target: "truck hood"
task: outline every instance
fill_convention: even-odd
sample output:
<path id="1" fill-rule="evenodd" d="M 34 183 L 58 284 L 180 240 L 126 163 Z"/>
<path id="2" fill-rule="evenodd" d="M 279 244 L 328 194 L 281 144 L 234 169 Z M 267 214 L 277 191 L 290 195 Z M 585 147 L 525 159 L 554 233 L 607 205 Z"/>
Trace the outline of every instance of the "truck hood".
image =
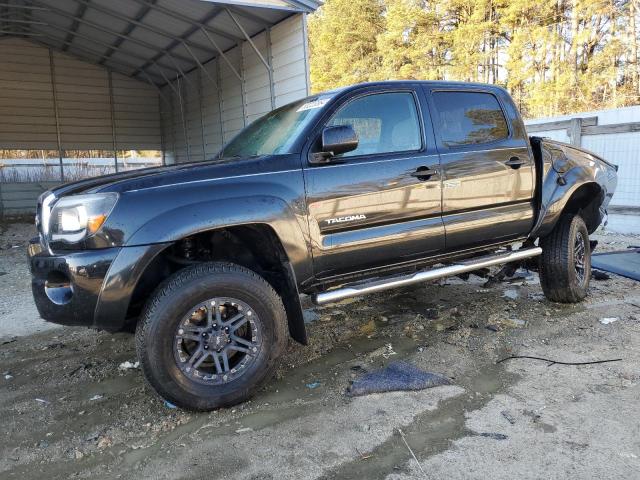
<path id="1" fill-rule="evenodd" d="M 156 167 L 135 170 L 86 179 L 62 185 L 53 190 L 57 197 L 82 193 L 112 192 L 123 193 L 129 191 L 147 189 L 171 185 L 217 179 L 250 175 L 256 175 L 292 169 L 292 159 L 298 155 L 266 155 L 245 158 L 229 158 L 200 162 L 192 162 L 168 166 Z M 299 161 L 296 167 L 300 168 Z"/>

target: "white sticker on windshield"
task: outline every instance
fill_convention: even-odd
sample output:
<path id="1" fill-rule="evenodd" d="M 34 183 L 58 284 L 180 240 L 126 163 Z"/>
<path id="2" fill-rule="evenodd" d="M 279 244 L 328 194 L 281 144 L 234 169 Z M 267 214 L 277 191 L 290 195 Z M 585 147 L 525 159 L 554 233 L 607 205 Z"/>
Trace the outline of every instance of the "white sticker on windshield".
<path id="1" fill-rule="evenodd" d="M 300 112 L 308 110 L 320 108 L 324 106 L 330 99 L 331 98 L 324 98 L 320 99 L 320 98 L 306 103 L 299 107 L 296 111 L 296 112 Z"/>

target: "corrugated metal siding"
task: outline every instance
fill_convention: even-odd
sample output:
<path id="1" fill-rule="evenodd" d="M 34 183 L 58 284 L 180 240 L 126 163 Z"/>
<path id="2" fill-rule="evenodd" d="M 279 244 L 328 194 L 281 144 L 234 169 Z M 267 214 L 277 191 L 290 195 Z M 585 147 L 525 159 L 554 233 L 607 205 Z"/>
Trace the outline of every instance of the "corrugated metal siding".
<path id="1" fill-rule="evenodd" d="M 225 143 L 227 142 L 245 126 L 243 99 L 243 89 L 242 84 L 225 61 L 219 61 L 220 72 L 222 105 L 223 123 L 223 139 Z M 236 48 L 226 53 L 227 57 L 236 70 L 242 74 L 244 73 L 240 49 Z"/>
<path id="2" fill-rule="evenodd" d="M 205 66 L 211 78 L 209 78 L 206 74 L 202 74 L 202 104 L 205 146 L 206 158 L 211 158 L 216 152 L 220 150 L 223 144 L 220 105 L 220 101 L 217 86 L 211 79 L 218 79 L 218 73 L 217 62 L 213 61 Z"/>
<path id="3" fill-rule="evenodd" d="M 640 133 L 618 133 L 603 135 L 591 135 L 582 137 L 582 147 L 592 151 L 611 161 L 619 166 L 618 175 L 618 185 L 610 205 L 615 206 L 640 207 Z"/>
<path id="4" fill-rule="evenodd" d="M 121 150 L 136 149 L 160 150 L 162 145 L 159 112 L 158 91 L 148 84 L 112 73 L 110 89 L 109 71 L 60 53 L 50 52 L 48 48 L 20 39 L 8 38 L 0 40 L 0 149 L 33 150 L 58 150 L 58 132 L 56 128 L 56 105 L 59 122 L 59 132 L 62 150 L 113 150 L 115 133 L 116 147 Z M 8 216 L 33 213 L 38 194 L 59 182 L 34 182 L 22 181 L 18 183 L 3 182 L 0 186 L 0 215 Z M 75 170 L 72 159 L 65 158 L 65 181 L 72 177 Z M 102 167 L 94 171 L 113 171 L 115 167 Z M 49 165 L 59 162 L 58 158 L 49 160 Z M 58 175 L 58 165 L 50 167 Z"/>
<path id="5" fill-rule="evenodd" d="M 275 102 L 277 107 L 281 106 L 304 97 L 308 94 L 305 51 L 305 34 L 303 26 L 304 19 L 303 15 L 296 15 L 274 26 L 271 31 L 272 53 L 272 58 L 274 73 Z"/>
<path id="6" fill-rule="evenodd" d="M 49 51 L 24 40 L 13 38 L 0 39 L 0 148 L 11 149 L 57 149 L 57 140 L 54 107 L 51 83 Z"/>
<path id="7" fill-rule="evenodd" d="M 268 71 L 252 47 L 246 42 L 242 45 L 243 57 L 243 65 L 245 96 L 245 113 L 248 124 L 272 110 L 271 101 L 271 92 Z M 252 39 L 256 47 L 264 59 L 268 58 L 267 35 L 265 31 Z"/>
<path id="8" fill-rule="evenodd" d="M 59 119 L 61 146 L 63 150 L 102 149 L 109 150 L 113 149 L 113 139 L 111 97 L 109 89 L 109 74 L 107 70 L 81 61 L 61 53 L 53 52 L 53 73 L 48 49 L 22 39 L 9 38 L 0 40 L 0 149 L 45 149 L 58 150 L 52 77 L 54 79 Z M 113 112 L 117 149 L 142 149 L 161 150 L 161 136 L 157 90 L 147 84 L 118 74 L 112 74 Z"/>
<path id="9" fill-rule="evenodd" d="M 160 98 L 160 113 L 162 125 L 162 130 L 164 149 L 164 153 L 163 153 L 166 164 L 172 164 L 176 163 L 175 152 L 175 138 L 173 113 L 173 97 L 169 95 L 163 94 Z"/>
<path id="10" fill-rule="evenodd" d="M 33 215 L 38 198 L 43 192 L 52 188 L 59 184 L 59 182 L 39 182 L 37 183 L 13 183 L 0 183 L 0 216 L 6 216 Z"/>
<path id="11" fill-rule="evenodd" d="M 611 206 L 630 207 L 640 207 L 640 132 L 620 133 L 597 135 L 583 135 L 581 139 L 581 146 L 597 154 L 619 166 L 618 177 L 618 186 L 611 202 Z M 526 125 L 577 118 L 598 117 L 598 125 L 608 125 L 640 121 L 640 106 L 623 108 L 579 113 L 573 115 L 527 120 Z M 541 136 L 564 142 L 570 142 L 566 129 L 536 132 L 535 136 Z"/>
<path id="12" fill-rule="evenodd" d="M 185 111 L 187 126 L 187 132 L 190 149 L 190 161 L 200 161 L 204 160 L 202 128 L 201 95 L 200 78 L 199 71 L 195 70 L 187 76 L 188 82 L 183 81 L 183 100 L 185 107 Z"/>
<path id="13" fill-rule="evenodd" d="M 204 158 L 209 158 L 244 127 L 272 109 L 272 100 L 276 107 L 307 96 L 308 90 L 303 15 L 295 15 L 270 28 L 270 32 L 264 31 L 251 38 L 256 47 L 273 68 L 273 86 L 271 86 L 267 69 L 249 43 L 245 42 L 224 53 L 242 78 L 241 82 L 226 62 L 221 57 L 204 65 L 216 85 L 199 69 L 187 75 L 189 81 L 173 81 L 173 87 L 177 89 L 178 84 L 183 84 L 180 91 L 185 109 L 184 125 L 180 109 L 180 97 L 168 86 L 163 87 L 163 93 L 167 99 L 163 112 L 163 127 L 168 160 L 179 162 L 202 159 L 202 138 L 204 137 Z M 189 141 L 188 156 L 184 132 L 186 128 Z M 199 76 L 199 82 L 193 79 Z"/>
<path id="14" fill-rule="evenodd" d="M 54 51 L 53 57 L 54 65 L 54 78 L 59 112 L 61 143 L 63 150 L 72 149 L 112 149 L 113 144 L 108 73 L 105 69 L 85 63 Z"/>
<path id="15" fill-rule="evenodd" d="M 119 150 L 127 150 L 131 149 L 142 150 L 160 150 L 162 141 L 159 111 L 158 91 L 149 85 L 120 74 L 112 73 L 113 101 L 116 145 Z"/>

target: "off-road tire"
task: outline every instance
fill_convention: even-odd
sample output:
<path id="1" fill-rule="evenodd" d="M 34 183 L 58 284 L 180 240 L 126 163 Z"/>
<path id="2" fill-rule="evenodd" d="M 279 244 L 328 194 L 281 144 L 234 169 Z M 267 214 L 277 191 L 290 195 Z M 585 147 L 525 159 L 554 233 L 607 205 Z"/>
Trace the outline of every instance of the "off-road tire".
<path id="1" fill-rule="evenodd" d="M 588 231 L 584 221 L 580 215 L 574 214 L 565 214 L 560 219 L 550 234 L 539 241 L 542 249 L 539 273 L 542 288 L 546 298 L 552 301 L 562 303 L 578 303 L 586 297 L 591 274 L 591 255 Z M 576 242 L 580 241 L 577 236 L 581 236 L 584 247 L 583 269 L 584 273 L 582 280 L 576 270 Z"/>
<path id="2" fill-rule="evenodd" d="M 182 408 L 198 411 L 205 411 L 234 405 L 248 399 L 264 381 L 271 377 L 277 358 L 283 353 L 288 340 L 286 313 L 281 299 L 268 282 L 251 270 L 231 263 L 213 262 L 190 267 L 178 272 L 159 285 L 146 304 L 136 329 L 136 350 L 146 381 L 162 398 Z M 262 323 L 261 335 L 262 343 L 260 350 L 242 375 L 223 385 L 205 385 L 185 376 L 178 366 L 174 357 L 174 336 L 178 324 L 194 305 L 213 297 L 233 297 L 249 304 Z"/>

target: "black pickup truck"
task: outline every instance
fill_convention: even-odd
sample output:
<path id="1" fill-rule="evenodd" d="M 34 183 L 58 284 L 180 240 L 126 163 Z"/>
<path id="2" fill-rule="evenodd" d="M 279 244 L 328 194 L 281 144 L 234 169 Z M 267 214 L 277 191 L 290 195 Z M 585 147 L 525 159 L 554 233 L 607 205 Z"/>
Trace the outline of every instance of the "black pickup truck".
<path id="1" fill-rule="evenodd" d="M 64 185 L 42 195 L 37 206 L 38 237 L 28 246 L 33 294 L 43 319 L 67 325 L 84 325 L 113 332 L 135 329 L 137 350 L 146 379 L 161 396 L 182 407 L 203 411 L 245 400 L 269 375 L 289 336 L 304 344 L 307 340 L 299 294 L 309 294 L 318 304 L 499 265 L 538 267 L 545 296 L 555 302 L 578 302 L 586 296 L 590 278 L 590 234 L 600 225 L 617 183 L 617 168 L 594 154 L 558 142 L 527 136 L 523 122 L 507 91 L 495 86 L 463 83 L 403 81 L 362 84 L 315 95 L 274 110 L 244 129 L 210 161 L 125 172 Z"/>

